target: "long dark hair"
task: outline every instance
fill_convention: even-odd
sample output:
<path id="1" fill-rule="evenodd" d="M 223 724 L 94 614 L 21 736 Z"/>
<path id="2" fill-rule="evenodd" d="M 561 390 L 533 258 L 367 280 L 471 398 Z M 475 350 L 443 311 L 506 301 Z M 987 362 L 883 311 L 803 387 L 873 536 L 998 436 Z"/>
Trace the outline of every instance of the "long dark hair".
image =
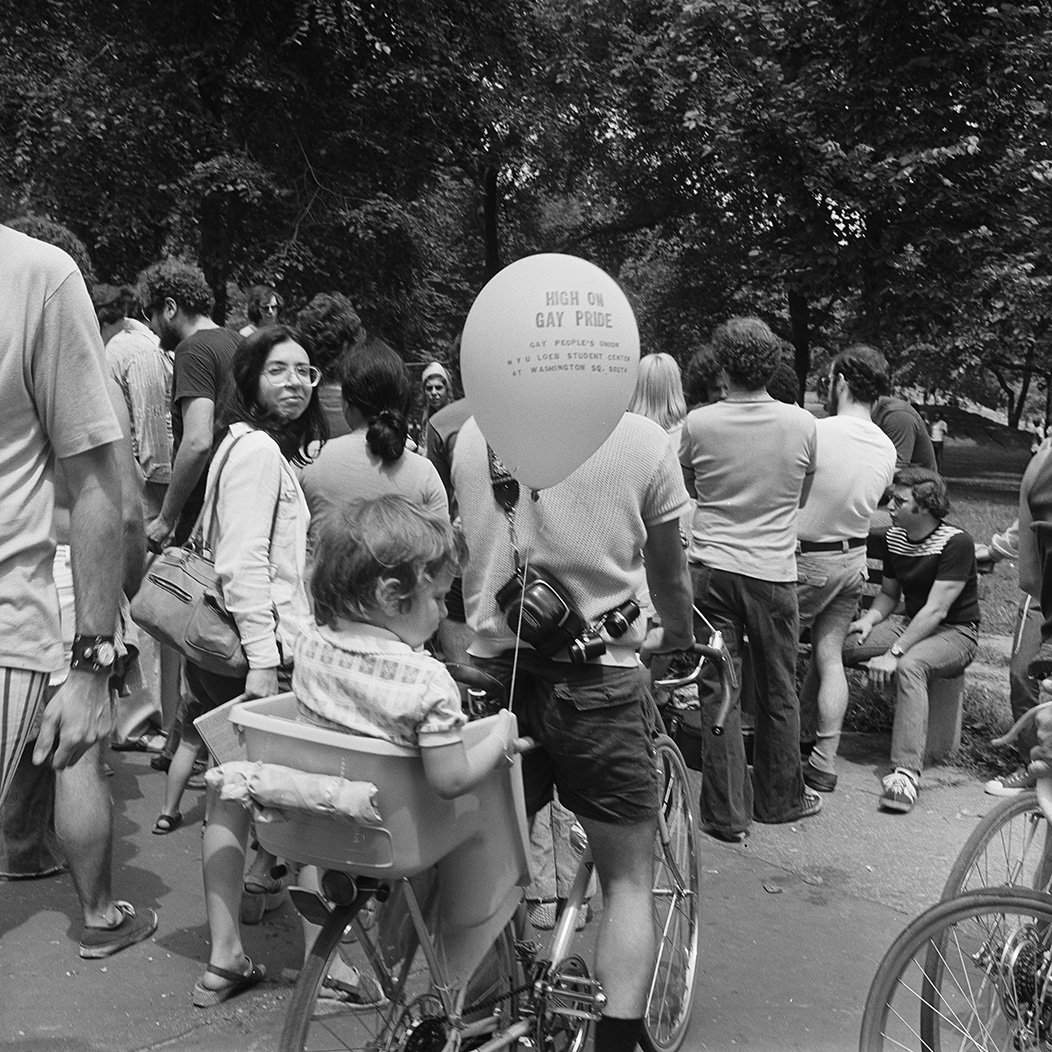
<path id="1" fill-rule="evenodd" d="M 368 425 L 366 437 L 368 448 L 386 464 L 398 460 L 404 452 L 408 431 L 407 415 L 412 397 L 411 383 L 403 361 L 394 349 L 376 337 L 371 337 L 348 353 L 343 366 L 342 395 L 347 406 L 357 408 L 366 418 Z"/>
<path id="2" fill-rule="evenodd" d="M 280 421 L 262 411 L 257 400 L 263 368 L 271 351 L 279 344 L 290 341 L 304 346 L 296 330 L 284 325 L 262 327 L 243 340 L 236 351 L 233 363 L 233 394 L 221 420 L 222 430 L 236 422 L 246 422 L 270 435 L 277 443 L 286 459 L 296 465 L 309 464 L 308 447 L 315 443 L 324 443 L 328 438 L 328 425 L 314 388 L 307 408 L 301 416 L 292 421 Z M 304 347 L 311 364 L 315 364 L 310 349 Z"/>

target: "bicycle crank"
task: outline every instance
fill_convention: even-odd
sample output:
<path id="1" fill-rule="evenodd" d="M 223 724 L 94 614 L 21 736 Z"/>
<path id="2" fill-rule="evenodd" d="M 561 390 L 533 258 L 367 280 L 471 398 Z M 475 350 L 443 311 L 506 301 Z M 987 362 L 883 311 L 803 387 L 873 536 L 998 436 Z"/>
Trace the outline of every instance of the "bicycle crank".
<path id="1" fill-rule="evenodd" d="M 598 1019 L 607 1000 L 598 981 L 590 977 L 587 966 L 580 956 L 572 956 L 565 959 L 539 977 L 534 987 L 537 1010 L 536 1047 L 543 1052 L 581 1052 L 585 1044 L 591 1022 Z"/>

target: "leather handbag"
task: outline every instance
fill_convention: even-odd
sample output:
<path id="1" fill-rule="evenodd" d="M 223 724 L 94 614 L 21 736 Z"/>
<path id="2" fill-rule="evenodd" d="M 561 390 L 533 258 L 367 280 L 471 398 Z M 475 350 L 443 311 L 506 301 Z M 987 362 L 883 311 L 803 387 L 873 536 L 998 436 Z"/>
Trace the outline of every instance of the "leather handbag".
<path id="1" fill-rule="evenodd" d="M 234 447 L 243 436 L 237 436 L 226 450 L 207 493 L 200 513 L 188 540 L 182 548 L 171 548 L 154 558 L 148 565 L 141 585 L 131 604 L 132 619 L 147 633 L 180 653 L 196 665 L 210 672 L 229 677 L 244 678 L 249 669 L 234 617 L 227 611 L 208 536 L 214 536 L 217 518 L 218 487 L 221 474 Z M 280 499 L 280 487 L 269 535 L 272 545 Z M 211 502 L 210 533 L 204 534 L 204 523 Z"/>

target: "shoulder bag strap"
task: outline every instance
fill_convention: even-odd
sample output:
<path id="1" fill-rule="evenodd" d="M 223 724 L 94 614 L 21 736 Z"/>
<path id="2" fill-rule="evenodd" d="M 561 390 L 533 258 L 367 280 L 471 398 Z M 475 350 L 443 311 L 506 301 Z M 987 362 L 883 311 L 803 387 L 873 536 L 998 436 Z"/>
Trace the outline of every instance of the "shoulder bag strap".
<path id="1" fill-rule="evenodd" d="M 217 523 L 218 486 L 222 472 L 235 446 L 246 435 L 240 435 L 233 438 L 219 463 L 211 482 L 207 488 L 200 513 L 187 542 L 188 546 L 193 547 L 200 551 L 210 551 L 210 545 L 203 531 L 203 526 L 210 500 L 212 504 L 207 537 L 214 537 Z"/>

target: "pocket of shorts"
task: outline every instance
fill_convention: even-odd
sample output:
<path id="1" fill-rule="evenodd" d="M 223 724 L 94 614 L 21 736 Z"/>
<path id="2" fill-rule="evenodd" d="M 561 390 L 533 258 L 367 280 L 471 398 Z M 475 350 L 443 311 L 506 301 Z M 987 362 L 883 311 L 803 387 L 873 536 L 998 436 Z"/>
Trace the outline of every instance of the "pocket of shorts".
<path id="1" fill-rule="evenodd" d="M 563 682 L 556 684 L 553 689 L 554 696 L 561 702 L 569 704 L 579 711 L 587 711 L 617 707 L 640 701 L 643 695 L 643 690 L 635 670 L 630 670 L 614 679 L 608 679 L 602 682 L 575 685 L 571 683 Z"/>
<path id="2" fill-rule="evenodd" d="M 810 569 L 802 568 L 798 567 L 798 574 L 797 583 L 806 585 L 817 588 L 824 587 L 828 582 L 829 578 L 828 574 L 824 574 Z"/>

